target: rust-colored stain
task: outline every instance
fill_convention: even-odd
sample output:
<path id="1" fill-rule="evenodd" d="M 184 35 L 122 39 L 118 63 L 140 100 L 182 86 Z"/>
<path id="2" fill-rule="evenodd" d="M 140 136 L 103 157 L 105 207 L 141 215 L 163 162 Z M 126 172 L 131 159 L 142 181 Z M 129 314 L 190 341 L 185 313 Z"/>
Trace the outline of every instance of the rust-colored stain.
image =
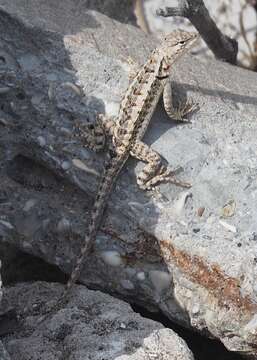
<path id="1" fill-rule="evenodd" d="M 251 312 L 256 312 L 257 308 L 257 304 L 252 302 L 248 295 L 243 297 L 240 291 L 240 283 L 238 279 L 226 276 L 226 275 L 217 264 L 207 264 L 198 256 L 192 256 L 181 250 L 176 249 L 169 241 L 161 240 L 159 244 L 165 260 L 175 263 L 190 279 L 192 281 L 197 283 L 207 289 L 217 300 L 219 306 L 229 308 L 233 306 L 243 311 Z"/>

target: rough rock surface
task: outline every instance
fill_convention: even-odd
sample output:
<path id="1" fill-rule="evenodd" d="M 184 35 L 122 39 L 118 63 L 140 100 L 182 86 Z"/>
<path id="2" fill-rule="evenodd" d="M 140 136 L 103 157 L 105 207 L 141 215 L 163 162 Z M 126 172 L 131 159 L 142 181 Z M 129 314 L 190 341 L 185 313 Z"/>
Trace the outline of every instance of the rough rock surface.
<path id="1" fill-rule="evenodd" d="M 3 344 L 0 339 L 0 359 L 3 360 L 10 360 L 9 354 L 7 352 Z M 1 302 L 3 294 L 2 293 L 2 288 L 1 271 L 0 273 L 0 322 L 1 320 Z M 1 259 L 0 261 L 0 271 L 1 269 Z"/>
<path id="2" fill-rule="evenodd" d="M 10 355 L 12 360 L 42 360 L 65 359 L 74 360 L 91 359 L 98 360 L 105 359 L 128 360 L 137 360 L 151 358 L 159 358 L 175 360 L 193 360 L 193 355 L 187 347 L 185 342 L 170 329 L 166 329 L 158 323 L 144 318 L 132 311 L 131 307 L 123 301 L 115 299 L 98 291 L 89 291 L 83 286 L 77 286 L 73 292 L 69 302 L 66 307 L 62 309 L 39 325 L 38 322 L 45 310 L 50 308 L 61 294 L 64 286 L 40 282 L 30 284 L 22 283 L 6 290 L 6 306 L 15 308 L 19 318 L 19 324 L 10 336 L 2 339 Z"/>
<path id="3" fill-rule="evenodd" d="M 135 174 L 143 165 L 130 160 L 121 175 L 109 204 L 104 223 L 96 241 L 94 254 L 88 259 L 80 279 L 84 283 L 113 293 L 152 309 L 160 309 L 173 320 L 220 339 L 228 349 L 256 355 L 257 333 L 256 305 L 257 295 L 256 281 L 257 265 L 256 183 L 257 75 L 229 65 L 188 56 L 175 67 L 174 79 L 175 92 L 182 100 L 189 96 L 199 103 L 199 111 L 191 115 L 189 124 L 177 126 L 166 117 L 161 106 L 157 110 L 145 140 L 164 156 L 172 167 L 182 166 L 180 177 L 193 182 L 190 192 L 170 185 L 161 186 L 162 196 L 144 193 L 136 187 Z M 83 12 L 83 18 L 75 17 L 67 0 L 62 8 L 51 7 L 51 21 L 45 17 L 40 5 L 28 0 L 24 9 L 21 2 L 0 0 L 0 156 L 1 206 L 0 229 L 1 239 L 57 265 L 66 272 L 70 272 L 81 245 L 86 230 L 99 173 L 103 168 L 103 156 L 95 155 L 73 136 L 75 121 L 93 121 L 98 112 L 117 113 L 120 101 L 128 83 L 129 64 L 125 61 L 129 56 L 142 64 L 156 42 L 134 27 L 122 24 L 96 12 Z"/>
<path id="4" fill-rule="evenodd" d="M 3 360 L 11 360 L 9 355 L 3 345 L 1 341 L 0 342 L 0 359 Z"/>
<path id="5" fill-rule="evenodd" d="M 0 261 L 0 303 L 1 305 L 2 295 L 2 286 L 1 271 L 1 265 L 2 267 L 1 258 Z"/>
<path id="6" fill-rule="evenodd" d="M 59 31 L 60 27 L 66 29 L 66 33 L 77 31 L 82 26 L 88 26 L 89 17 L 86 14 L 87 10 L 93 10 L 98 11 L 118 21 L 131 24 L 136 25 L 136 18 L 133 11 L 134 5 L 134 1 L 132 0 L 121 2 L 117 0 L 89 0 L 77 1 L 63 0 L 59 4 L 50 0 L 34 0 L 32 7 L 30 1 L 22 0 L 13 0 L 8 2 L 8 12 L 11 14 L 19 14 L 19 16 L 26 18 L 30 21 L 34 18 L 37 20 L 35 24 L 42 28 L 46 25 L 47 30 L 55 30 Z M 0 3 L 4 9 L 8 1 L 1 0 Z M 70 15 L 72 15 L 72 19 L 70 19 Z"/>

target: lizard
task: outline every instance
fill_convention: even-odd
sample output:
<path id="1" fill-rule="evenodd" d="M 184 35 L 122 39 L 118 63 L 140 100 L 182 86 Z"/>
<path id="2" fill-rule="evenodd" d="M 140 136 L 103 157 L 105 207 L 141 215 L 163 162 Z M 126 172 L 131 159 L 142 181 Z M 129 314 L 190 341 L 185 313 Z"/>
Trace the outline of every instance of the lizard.
<path id="1" fill-rule="evenodd" d="M 194 32 L 188 32 L 180 30 L 176 30 L 165 36 L 160 46 L 153 51 L 146 62 L 129 85 L 127 90 L 121 102 L 119 111 L 116 121 L 109 119 L 104 115 L 99 115 L 95 127 L 92 123 L 87 129 L 80 127 L 78 137 L 85 138 L 86 146 L 99 150 L 105 142 L 105 132 L 111 139 L 109 151 L 109 157 L 102 176 L 99 182 L 97 193 L 91 214 L 90 222 L 79 257 L 68 281 L 62 298 L 66 298 L 78 278 L 85 259 L 92 249 L 110 195 L 117 178 L 127 159 L 131 156 L 147 163 L 142 171 L 137 177 L 137 185 L 144 190 L 150 190 L 161 182 L 170 182 L 183 187 L 190 187 L 191 185 L 176 178 L 173 172 L 163 165 L 160 155 L 142 142 L 142 140 L 160 97 L 163 93 L 164 107 L 169 117 L 179 121 L 183 121 L 184 116 L 193 110 L 194 105 L 188 101 L 177 109 L 173 108 L 170 78 L 173 64 L 192 47 L 198 38 L 198 34 Z M 95 133 L 89 137 L 88 130 Z M 96 144 L 92 144 L 95 139 Z"/>

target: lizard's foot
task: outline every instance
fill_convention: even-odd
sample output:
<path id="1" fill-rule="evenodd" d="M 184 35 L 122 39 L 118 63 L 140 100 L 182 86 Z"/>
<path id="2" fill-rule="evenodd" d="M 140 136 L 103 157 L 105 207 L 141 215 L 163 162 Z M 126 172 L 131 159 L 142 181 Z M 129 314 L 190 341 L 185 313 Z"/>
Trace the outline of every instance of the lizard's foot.
<path id="1" fill-rule="evenodd" d="M 175 171 L 173 170 L 168 169 L 164 166 L 163 165 L 158 173 L 158 174 L 144 184 L 144 189 L 147 190 L 155 190 L 157 185 L 161 183 L 171 183 L 178 186 L 185 188 L 190 188 L 192 184 L 180 180 L 174 175 Z"/>
<path id="2" fill-rule="evenodd" d="M 185 116 L 190 113 L 198 109 L 198 103 L 196 103 L 190 98 L 184 103 L 180 103 L 177 109 L 174 109 L 172 113 L 172 118 L 177 121 L 186 122 L 189 120 L 184 118 L 186 117 Z"/>
<path id="3" fill-rule="evenodd" d="M 74 126 L 75 132 L 75 136 L 82 140 L 84 145 L 88 148 L 93 150 L 96 152 L 100 151 L 104 148 L 106 143 L 106 139 L 112 135 L 114 130 L 115 124 L 114 119 L 103 114 L 98 114 L 94 123 L 88 122 L 82 122 L 76 121 Z"/>
<path id="4" fill-rule="evenodd" d="M 159 154 L 152 149 L 147 145 L 140 141 L 136 141 L 136 142 L 130 152 L 132 156 L 147 163 L 141 172 L 137 176 L 137 183 L 140 189 L 145 190 L 154 190 L 155 186 L 163 182 L 167 183 L 167 182 L 175 184 L 175 185 L 187 188 L 192 187 L 189 183 L 181 181 L 175 177 L 175 170 L 172 171 L 162 164 L 162 160 Z"/>
<path id="5" fill-rule="evenodd" d="M 83 143 L 86 147 L 95 151 L 100 151 L 104 148 L 105 144 L 105 133 L 104 129 L 102 125 L 101 117 L 97 117 L 95 123 L 88 123 L 90 122 L 83 123 L 76 121 L 74 127 L 75 131 L 75 135 L 74 136 L 78 137 Z"/>

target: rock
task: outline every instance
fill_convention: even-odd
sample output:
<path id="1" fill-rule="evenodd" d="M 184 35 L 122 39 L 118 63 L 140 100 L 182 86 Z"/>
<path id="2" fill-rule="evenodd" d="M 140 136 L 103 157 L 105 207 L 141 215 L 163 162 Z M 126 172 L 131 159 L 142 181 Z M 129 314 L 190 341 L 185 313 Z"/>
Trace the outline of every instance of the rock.
<path id="1" fill-rule="evenodd" d="M 11 360 L 10 356 L 9 355 L 3 345 L 1 341 L 0 342 L 0 359 L 3 360 Z"/>
<path id="2" fill-rule="evenodd" d="M 0 273 L 0 303 L 1 305 L 2 295 L 3 295 L 2 292 L 2 284 L 1 275 L 1 271 Z M 1 270 L 1 266 L 2 266 L 1 262 L 1 258 L 0 261 L 0 270 Z"/>
<path id="3" fill-rule="evenodd" d="M 61 5 L 55 4 L 50 0 L 45 0 L 42 7 L 42 0 L 36 0 L 32 3 L 35 5 L 31 8 L 31 3 L 24 0 L 12 0 L 9 4 L 6 0 L 1 0 L 0 5 L 4 10 L 8 4 L 8 12 L 13 15 L 18 14 L 26 23 L 26 20 L 34 22 L 35 26 L 44 27 L 45 23 L 47 26 L 47 30 L 50 26 L 52 31 L 59 31 L 65 27 L 66 27 L 67 33 L 77 31 L 82 24 L 86 27 L 91 26 L 88 22 L 89 18 L 86 14 L 88 10 L 93 10 L 98 11 L 120 22 L 136 25 L 136 18 L 133 11 L 134 5 L 134 0 L 128 0 L 124 2 L 120 2 L 119 0 L 84 0 L 83 2 L 79 2 L 67 0 L 63 0 Z M 76 21 L 69 21 L 72 15 L 72 19 L 76 18 Z M 57 10 L 60 16 L 56 18 L 56 12 Z"/>
<path id="4" fill-rule="evenodd" d="M 170 319 L 221 340 L 229 350 L 256 356 L 257 340 L 256 302 L 257 298 L 256 277 L 256 171 L 257 165 L 256 150 L 257 110 L 256 105 L 257 75 L 228 64 L 187 56 L 174 69 L 173 83 L 176 97 L 184 100 L 190 97 L 199 104 L 199 111 L 190 116 L 190 122 L 177 126 L 166 117 L 160 105 L 144 140 L 164 156 L 172 167 L 182 167 L 180 177 L 194 184 L 189 191 L 170 185 L 161 185 L 161 196 L 142 192 L 136 187 L 135 174 L 142 166 L 130 160 L 122 173 L 113 192 L 102 228 L 98 235 L 93 254 L 88 258 L 80 278 L 81 283 L 117 294 L 127 300 L 132 300 L 151 310 L 162 310 Z M 0 96 L 0 151 L 1 180 L 0 202 L 5 207 L 0 219 L 0 239 L 58 266 L 66 273 L 70 273 L 81 246 L 88 222 L 99 175 L 103 170 L 103 157 L 84 148 L 83 143 L 73 136 L 75 122 L 94 121 L 97 113 L 115 114 L 128 83 L 129 73 L 128 56 L 142 64 L 157 41 L 130 25 L 124 25 L 94 11 L 85 12 L 82 19 L 74 16 L 68 1 L 63 9 L 45 4 L 51 10 L 51 19 L 45 17 L 39 0 L 36 12 L 34 2 L 26 0 L 26 10 L 20 1 L 10 2 L 1 0 L 0 5 L 0 88 L 5 89 Z"/>
<path id="5" fill-rule="evenodd" d="M 0 339 L 0 359 L 3 360 L 10 360 L 9 354 L 7 352 L 3 344 Z M 0 310 L 1 308 L 1 302 L 3 294 L 2 291 L 2 287 L 1 272 L 0 273 Z M 1 259 L 0 261 L 0 271 L 1 269 Z"/>
<path id="6" fill-rule="evenodd" d="M 25 283 L 8 288 L 6 296 L 8 300 L 8 306 L 15 307 L 20 319 L 22 326 L 7 337 L 3 341 L 13 360 L 29 360 L 46 360 L 64 358 L 76 360 L 83 359 L 99 359 L 140 360 L 151 356 L 156 359 L 161 355 L 172 360 L 193 360 L 193 355 L 187 347 L 185 342 L 171 330 L 166 328 L 154 321 L 142 318 L 139 314 L 133 312 L 130 306 L 121 300 L 114 299 L 110 296 L 97 291 L 89 291 L 83 286 L 76 286 L 67 305 L 63 308 L 40 324 L 38 323 L 47 308 L 50 308 L 62 293 L 64 287 L 53 283 L 36 282 L 31 284 Z"/>

